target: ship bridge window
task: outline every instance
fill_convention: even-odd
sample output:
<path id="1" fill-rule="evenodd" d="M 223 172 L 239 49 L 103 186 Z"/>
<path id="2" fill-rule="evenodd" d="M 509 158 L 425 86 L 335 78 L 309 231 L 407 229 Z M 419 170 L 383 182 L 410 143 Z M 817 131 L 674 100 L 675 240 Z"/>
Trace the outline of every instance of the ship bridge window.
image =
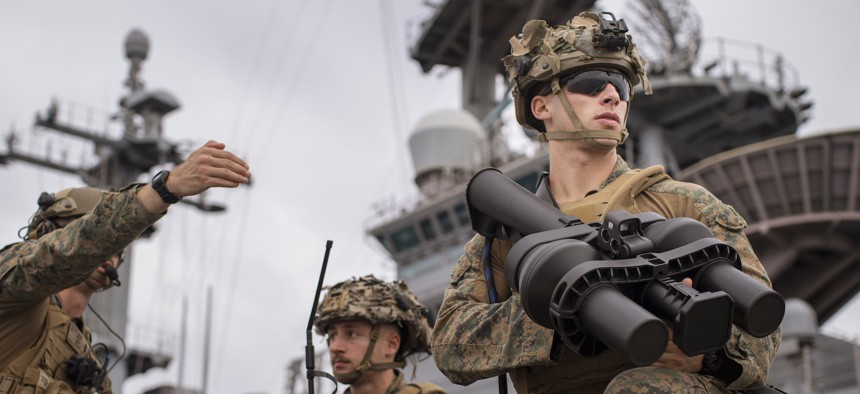
<path id="1" fill-rule="evenodd" d="M 461 203 L 456 205 L 454 209 L 459 223 L 461 225 L 468 225 L 470 222 L 470 218 L 468 210 L 465 203 Z"/>
<path id="2" fill-rule="evenodd" d="M 390 242 L 383 235 L 379 235 L 377 236 L 376 237 L 378 242 L 385 247 L 385 249 L 389 251 L 390 252 L 394 252 L 394 250 Z"/>
<path id="3" fill-rule="evenodd" d="M 393 243 L 394 249 L 397 253 L 398 252 L 405 250 L 414 246 L 418 245 L 420 241 L 415 230 L 412 226 L 409 226 L 396 231 L 391 234 L 391 239 Z"/>
<path id="4" fill-rule="evenodd" d="M 436 217 L 439 224 L 443 233 L 448 233 L 452 231 L 454 227 L 449 214 L 448 211 L 443 211 L 438 213 Z"/>
<path id="5" fill-rule="evenodd" d="M 433 240 L 436 236 L 436 231 L 430 219 L 426 218 L 421 220 L 419 224 L 422 234 L 426 240 Z"/>

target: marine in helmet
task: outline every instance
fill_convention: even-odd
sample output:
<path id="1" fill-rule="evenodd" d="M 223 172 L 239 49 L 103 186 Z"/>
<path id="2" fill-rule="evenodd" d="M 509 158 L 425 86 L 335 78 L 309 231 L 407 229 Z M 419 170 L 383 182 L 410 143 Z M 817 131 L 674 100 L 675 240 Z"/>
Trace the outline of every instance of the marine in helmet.
<path id="1" fill-rule="evenodd" d="M 133 184 L 115 193 L 87 187 L 66 189 L 53 194 L 42 193 L 37 202 L 38 208 L 27 225 L 18 234 L 24 241 L 8 245 L 0 251 L 0 393 L 78 393 L 89 392 L 112 393 L 111 383 L 107 376 L 109 366 L 104 364 L 105 346 L 91 343 L 91 334 L 81 319 L 93 293 L 120 284 L 116 270 L 120 263 L 123 249 L 166 213 L 168 207 L 183 197 L 198 194 L 212 187 L 235 187 L 248 181 L 250 173 L 245 162 L 225 149 L 223 144 L 211 141 L 192 153 L 186 161 L 171 171 L 159 173 L 150 184 Z"/>
<path id="2" fill-rule="evenodd" d="M 601 221 L 605 212 L 622 209 L 633 213 L 655 212 L 667 218 L 689 217 L 704 223 L 716 237 L 739 251 L 745 273 L 768 286 L 772 284 L 743 232 L 746 222 L 736 211 L 701 186 L 672 180 L 660 166 L 632 170 L 616 151 L 628 136 L 627 119 L 635 87 L 641 84 L 644 94 L 651 94 L 644 63 L 622 18 L 617 20 L 612 13 L 583 12 L 562 25 L 550 26 L 543 20 L 531 20 L 524 25 L 522 33 L 510 38 L 511 54 L 502 59 L 512 91 L 517 120 L 523 127 L 538 131 L 540 140 L 547 143 L 550 161 L 549 172 L 542 177 L 536 194 L 561 210 L 587 223 Z M 502 240 L 491 241 L 477 234 L 464 248 L 464 254 L 456 264 L 434 327 L 432 349 L 437 366 L 452 381 L 461 385 L 509 372 L 518 393 L 642 393 L 723 392 L 764 386 L 780 337 L 779 332 L 758 339 L 735 327 L 724 349 L 705 355 L 687 356 L 670 341 L 662 357 L 651 366 L 634 368 L 610 350 L 588 359 L 567 348 L 552 331 L 531 321 L 524 312 L 519 295 L 506 286 L 503 265 L 512 243 Z M 493 290 L 498 302 L 489 303 L 489 290 Z M 487 266 L 491 267 L 492 276 L 484 274 Z"/>
<path id="3" fill-rule="evenodd" d="M 442 388 L 432 383 L 407 383 L 399 370 L 405 366 L 407 357 L 421 353 L 429 353 L 430 335 L 429 311 L 402 281 L 387 282 L 379 280 L 373 274 L 341 282 L 332 286 L 318 307 L 314 324 L 319 333 L 326 336 L 334 375 L 338 382 L 350 385 L 346 392 L 354 394 L 389 394 L 446 393 Z"/>

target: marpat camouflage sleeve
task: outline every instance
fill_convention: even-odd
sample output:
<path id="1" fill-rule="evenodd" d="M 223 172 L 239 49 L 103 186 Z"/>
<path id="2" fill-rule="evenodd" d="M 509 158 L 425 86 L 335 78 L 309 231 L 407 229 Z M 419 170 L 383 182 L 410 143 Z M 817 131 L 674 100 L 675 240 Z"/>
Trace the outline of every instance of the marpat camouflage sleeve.
<path id="1" fill-rule="evenodd" d="M 495 304 L 489 304 L 481 257 L 485 239 L 477 234 L 465 247 L 465 251 L 455 267 L 434 327 L 432 338 L 432 353 L 437 366 L 452 382 L 465 385 L 480 379 L 494 377 L 518 367 L 550 363 L 550 355 L 554 331 L 540 326 L 527 317 L 521 305 L 519 296 L 499 287 L 499 283 L 504 283 L 503 272 L 495 271 L 495 281 L 502 300 Z M 502 267 L 495 255 L 494 268 Z"/>
<path id="2" fill-rule="evenodd" d="M 133 187 L 117 193 L 105 193 L 100 201 L 91 212 L 71 222 L 63 228 L 49 233 L 36 240 L 27 241 L 11 245 L 0 252 L 0 302 L 21 302 L 41 299 L 80 282 L 88 276 L 109 257 L 120 251 L 133 241 L 150 225 L 159 219 L 163 214 L 151 214 L 143 208 L 136 196 L 139 187 Z"/>
<path id="3" fill-rule="evenodd" d="M 775 357 L 781 337 L 781 333 L 778 328 L 774 333 L 762 338 L 757 338 L 733 326 L 731 337 L 725 348 L 726 354 L 744 368 L 740 377 L 733 382 L 728 382 L 728 390 L 765 386 L 769 367 Z M 771 288 L 772 286 L 763 266 L 754 252 L 743 230 L 746 226 L 744 219 L 730 206 L 721 202 L 717 201 L 718 207 L 715 213 L 715 225 L 711 226 L 711 230 L 716 238 L 724 241 L 737 250 L 743 265 L 743 271 L 748 275 Z"/>

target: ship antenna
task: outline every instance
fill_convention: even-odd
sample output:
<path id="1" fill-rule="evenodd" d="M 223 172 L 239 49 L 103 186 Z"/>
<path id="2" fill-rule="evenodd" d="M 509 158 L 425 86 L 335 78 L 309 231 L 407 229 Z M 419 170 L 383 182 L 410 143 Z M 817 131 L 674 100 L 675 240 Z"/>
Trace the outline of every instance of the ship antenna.
<path id="1" fill-rule="evenodd" d="M 326 244 L 326 248 L 319 278 L 318 284 L 314 298 L 310 316 L 307 327 L 306 360 L 306 364 L 308 384 L 308 394 L 314 394 L 314 377 L 324 377 L 334 381 L 335 388 L 331 394 L 337 393 L 337 381 L 331 374 L 321 371 L 315 371 L 315 354 L 314 347 L 312 343 L 312 330 L 315 313 L 318 304 L 329 256 L 333 241 L 328 240 Z"/>

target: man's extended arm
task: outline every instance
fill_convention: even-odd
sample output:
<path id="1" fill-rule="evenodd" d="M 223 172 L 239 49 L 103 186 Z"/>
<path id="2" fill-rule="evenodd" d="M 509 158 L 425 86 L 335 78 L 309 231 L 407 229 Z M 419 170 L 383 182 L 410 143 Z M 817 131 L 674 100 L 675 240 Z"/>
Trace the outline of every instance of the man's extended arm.
<path id="1" fill-rule="evenodd" d="M 123 249 L 164 214 L 169 206 L 153 189 L 151 185 L 146 184 L 121 193 L 106 193 L 99 204 L 91 212 L 61 229 L 34 240 L 13 245 L 5 249 L 0 256 L 0 300 L 29 300 L 42 298 L 79 282 L 85 278 L 107 258 Z M 248 183 L 251 175 L 245 161 L 225 149 L 225 144 L 214 141 L 209 141 L 189 155 L 187 159 L 172 171 L 167 181 L 167 189 L 179 197 L 196 195 L 213 187 L 236 188 L 239 184 Z"/>
<path id="2" fill-rule="evenodd" d="M 71 222 L 63 228 L 47 234 L 36 240 L 22 242 L 11 246 L 0 252 L 0 300 L 26 301 L 40 299 L 78 283 L 89 275 L 110 256 L 117 253 L 133 241 L 150 225 L 163 216 L 146 211 L 136 197 L 139 186 L 117 193 L 104 193 L 102 199 L 91 212 Z"/>

